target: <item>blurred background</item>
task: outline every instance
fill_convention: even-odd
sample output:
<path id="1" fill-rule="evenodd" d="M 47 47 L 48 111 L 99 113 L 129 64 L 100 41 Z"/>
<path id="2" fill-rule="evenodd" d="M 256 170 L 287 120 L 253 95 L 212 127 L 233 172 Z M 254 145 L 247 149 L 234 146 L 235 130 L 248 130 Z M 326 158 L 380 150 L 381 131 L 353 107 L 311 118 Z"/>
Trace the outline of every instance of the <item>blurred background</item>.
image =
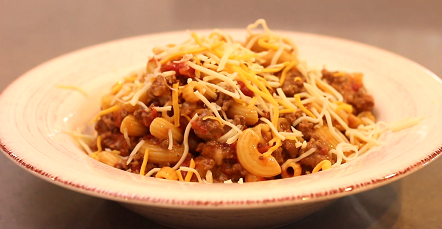
<path id="1" fill-rule="evenodd" d="M 183 0 L 148 1 L 134 0 L 130 1 L 102 0 L 52 1 L 48 0 L 30 1 L 21 0 L 13 1 L 0 0 L 0 92 L 18 77 L 35 66 L 63 54 L 88 46 L 116 39 L 164 31 L 209 28 L 244 28 L 259 18 L 266 19 L 271 29 L 289 30 L 333 36 L 353 40 L 382 48 L 406 57 L 422 65 L 442 77 L 442 1 L 434 0 L 423 1 L 413 0 L 391 1 L 376 0 L 368 1 L 336 0 L 301 1 L 263 0 L 212 1 Z M 0 156 L 0 228 L 165 228 L 130 212 L 116 203 L 72 192 L 39 179 L 20 168 L 4 156 Z M 282 228 L 442 228 L 440 217 L 442 213 L 442 171 L 442 160 L 438 160 L 423 169 L 401 180 L 377 189 L 338 200 L 327 208 L 302 221 Z"/>

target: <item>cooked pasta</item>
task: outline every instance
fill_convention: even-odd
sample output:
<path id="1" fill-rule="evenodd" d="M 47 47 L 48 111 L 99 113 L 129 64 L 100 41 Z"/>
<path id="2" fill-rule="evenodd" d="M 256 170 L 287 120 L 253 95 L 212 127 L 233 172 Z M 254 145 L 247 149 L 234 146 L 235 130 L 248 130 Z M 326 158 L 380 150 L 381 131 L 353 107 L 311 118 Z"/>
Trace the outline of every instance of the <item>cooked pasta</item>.
<path id="1" fill-rule="evenodd" d="M 148 60 L 146 68 L 117 82 L 101 100 L 102 111 L 90 122 L 95 123 L 96 141 L 88 145 L 83 141 L 78 140 L 90 156 L 104 163 L 129 172 L 169 180 L 211 183 L 252 182 L 300 176 L 327 170 L 353 160 L 374 146 L 382 144 L 381 135 L 389 129 L 395 131 L 418 124 L 419 120 L 411 119 L 389 125 L 376 121 L 372 113 L 375 101 L 363 85 L 361 73 L 310 69 L 305 62 L 299 60 L 296 46 L 291 40 L 269 30 L 265 21 L 261 19 L 247 27 L 247 39 L 243 42 L 234 41 L 229 35 L 217 30 L 206 36 L 191 32 L 189 39 L 183 43 L 154 47 L 154 55 Z M 262 31 L 256 32 L 257 26 L 262 26 Z"/>

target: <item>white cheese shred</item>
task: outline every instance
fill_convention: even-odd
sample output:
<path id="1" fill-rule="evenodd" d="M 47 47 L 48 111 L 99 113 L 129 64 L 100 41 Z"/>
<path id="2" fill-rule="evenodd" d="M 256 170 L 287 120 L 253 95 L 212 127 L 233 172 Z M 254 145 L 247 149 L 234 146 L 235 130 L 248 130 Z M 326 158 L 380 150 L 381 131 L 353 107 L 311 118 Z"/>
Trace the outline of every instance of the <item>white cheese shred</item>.
<path id="1" fill-rule="evenodd" d="M 198 115 L 196 113 L 192 119 L 191 119 L 186 127 L 184 134 L 184 139 L 183 143 L 184 147 L 184 151 L 182 156 L 178 162 L 177 162 L 173 168 L 175 170 L 179 168 L 187 156 L 187 155 L 189 151 L 189 146 L 188 139 L 191 127 L 191 123 L 197 119 L 198 117 Z"/>
<path id="2" fill-rule="evenodd" d="M 172 131 L 170 128 L 168 131 L 169 142 L 168 149 L 171 150 L 173 149 L 173 138 Z"/>
<path id="3" fill-rule="evenodd" d="M 135 155 L 141 147 L 145 142 L 146 141 L 142 140 L 141 141 L 137 143 L 137 144 L 133 150 L 130 154 L 128 159 L 127 160 L 126 164 L 128 165 L 132 160 Z"/>

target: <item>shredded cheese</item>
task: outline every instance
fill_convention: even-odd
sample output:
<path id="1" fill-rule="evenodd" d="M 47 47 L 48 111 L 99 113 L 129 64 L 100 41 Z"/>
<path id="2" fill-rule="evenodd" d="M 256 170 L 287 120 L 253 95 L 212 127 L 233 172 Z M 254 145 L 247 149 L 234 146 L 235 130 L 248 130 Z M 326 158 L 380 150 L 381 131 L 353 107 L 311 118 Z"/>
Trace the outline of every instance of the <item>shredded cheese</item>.
<path id="1" fill-rule="evenodd" d="M 89 122 L 89 125 L 92 125 L 93 123 L 98 121 L 101 116 L 114 112 L 118 111 L 120 109 L 118 105 L 115 105 L 107 109 L 100 111 L 98 115 Z"/>
<path id="2" fill-rule="evenodd" d="M 421 118 L 411 118 L 407 117 L 397 122 L 392 123 L 388 125 L 388 128 L 395 132 L 411 127 L 416 125 L 419 124 Z"/>
<path id="3" fill-rule="evenodd" d="M 213 183 L 213 176 L 211 170 L 208 170 L 206 174 L 206 179 L 207 183 Z"/>
<path id="4" fill-rule="evenodd" d="M 320 170 L 324 171 L 330 169 L 331 167 L 331 162 L 328 160 L 324 160 L 322 161 L 316 165 L 314 169 L 313 168 L 312 173 L 315 173 L 320 171 Z"/>
<path id="5" fill-rule="evenodd" d="M 133 106 L 134 106 L 138 103 L 139 99 L 143 94 L 144 92 L 145 94 L 150 87 L 151 87 L 152 83 L 148 82 L 145 86 L 135 93 L 133 97 L 132 98 L 129 103 Z"/>
<path id="6" fill-rule="evenodd" d="M 171 150 L 173 149 L 173 137 L 172 130 L 170 129 L 168 129 L 168 134 L 169 142 L 168 149 Z"/>
<path id="7" fill-rule="evenodd" d="M 281 135 L 273 124 L 274 123 L 272 123 L 267 119 L 263 117 L 261 118 L 260 119 L 260 120 L 266 123 L 270 128 L 275 136 L 277 136 L 279 139 L 284 140 L 285 140 L 285 136 Z"/>
<path id="8" fill-rule="evenodd" d="M 140 171 L 140 175 L 144 175 L 143 176 L 145 175 L 145 170 L 147 165 L 149 153 L 149 149 L 145 149 L 143 160 Z"/>
<path id="9" fill-rule="evenodd" d="M 181 171 L 177 170 L 176 171 L 178 178 L 179 181 L 184 181 L 184 179 L 183 179 Z"/>
<path id="10" fill-rule="evenodd" d="M 301 102 L 301 100 L 298 94 L 297 94 L 293 97 L 295 97 L 295 100 L 299 108 L 305 113 L 309 116 L 315 119 L 316 119 L 315 115 L 304 106 Z"/>
<path id="11" fill-rule="evenodd" d="M 197 111 L 192 118 L 180 112 L 180 94 L 185 85 L 180 86 L 176 83 L 172 85 L 171 99 L 154 107 L 151 102 L 145 104 L 141 99 L 147 94 L 157 76 L 172 77 L 179 73 L 173 70 L 162 72 L 162 66 L 170 64 L 182 64 L 195 71 L 195 77 L 189 77 L 186 84 L 193 83 L 199 88 L 193 94 L 199 102 L 197 109 L 201 108 L 201 104 L 212 112 L 214 116 L 205 116 L 203 120 L 213 119 L 219 122 L 226 132 L 216 140 L 221 143 L 233 144 L 238 142 L 244 128 L 254 128 L 240 125 L 232 119 L 233 114 L 219 103 L 225 101 L 218 96 L 228 97 L 249 110 L 254 110 L 253 115 L 258 114 L 259 121 L 256 125 L 265 126 L 265 133 L 260 134 L 260 144 L 267 144 L 268 150 L 261 155 L 268 157 L 281 147 L 284 140 L 293 140 L 296 147 L 303 153 L 296 158 L 290 159 L 284 163 L 297 162 L 315 152 L 317 148 L 311 148 L 303 137 L 303 133 L 294 128 L 302 122 L 308 122 L 317 127 L 328 129 L 334 148 L 328 152 L 336 161 L 333 165 L 331 160 L 323 160 L 313 168 L 312 173 L 328 169 L 354 159 L 374 146 L 382 144 L 379 137 L 389 130 L 393 132 L 416 125 L 420 122 L 420 118 L 407 118 L 398 122 L 389 124 L 373 121 L 366 117 L 359 118 L 362 124 L 356 128 L 350 128 L 345 116 L 354 112 L 354 106 L 344 102 L 342 94 L 324 80 L 320 71 L 309 69 L 306 63 L 297 57 L 297 48 L 290 39 L 275 34 L 269 30 L 265 21 L 261 19 L 247 27 L 248 39 L 244 44 L 234 41 L 228 36 L 220 31 L 216 31 L 207 36 L 201 36 L 194 32 L 189 32 L 191 38 L 180 44 L 154 48 L 154 56 L 146 69 L 130 75 L 114 85 L 107 96 L 103 107 L 109 107 L 96 115 L 89 124 L 98 121 L 101 116 L 124 109 L 129 105 L 147 110 L 151 107 L 176 127 L 179 127 L 181 116 L 185 117 L 188 123 L 184 130 L 183 145 L 184 149 L 180 158 L 171 171 L 176 180 L 190 182 L 194 173 L 199 182 L 213 183 L 213 174 L 209 169 L 203 180 L 195 167 L 195 162 L 192 158 L 189 167 L 180 166 L 189 154 L 189 135 L 192 128 L 192 123 L 198 118 Z M 97 153 L 102 151 L 101 136 L 96 136 L 98 152 L 93 152 L 85 141 L 92 145 L 91 138 L 76 133 L 71 134 L 91 157 L 98 158 Z M 287 95 L 282 88 L 287 78 L 304 87 L 305 91 L 294 95 Z M 125 162 L 129 165 L 144 143 L 142 139 L 134 148 Z M 150 152 L 146 149 L 140 171 L 141 176 L 145 174 Z M 174 145 L 172 129 L 168 129 L 165 138 L 169 140 L 168 150 L 172 150 Z M 281 130 L 291 115 L 295 115 L 289 130 Z M 121 130 L 128 145 L 132 142 L 125 127 Z M 293 69 L 298 70 L 303 76 L 287 77 Z M 57 87 L 76 90 L 86 95 L 78 87 L 60 85 Z M 144 176 L 151 176 L 161 168 L 154 168 Z M 253 30 L 261 25 L 263 30 L 255 34 Z M 347 75 L 347 73 L 339 72 L 333 74 L 338 77 Z M 187 171 L 187 175 L 183 178 L 181 171 Z M 173 110 L 173 116 L 169 117 L 168 112 Z M 242 177 L 237 183 L 243 183 Z M 108 149 L 104 149 L 108 152 L 115 152 Z M 231 179 L 224 183 L 232 183 Z M 318 128 L 318 133 L 324 130 Z"/>
<path id="12" fill-rule="evenodd" d="M 335 109 L 338 110 L 343 110 L 347 112 L 348 113 L 352 113 L 353 111 L 353 109 L 352 105 L 348 104 L 344 102 L 334 102 L 339 106 Z"/>
<path id="13" fill-rule="evenodd" d="M 150 177 L 155 173 L 159 172 L 161 169 L 162 168 L 155 168 L 151 169 L 148 173 L 147 172 L 145 176 L 148 177 Z"/>
<path id="14" fill-rule="evenodd" d="M 189 172 L 191 172 L 195 174 L 199 182 L 201 183 L 203 182 L 201 177 L 198 171 L 193 168 L 185 167 L 180 167 L 179 170 L 186 171 L 187 171 L 189 175 Z"/>
<path id="15" fill-rule="evenodd" d="M 173 168 L 173 169 L 177 170 L 175 169 L 179 168 L 187 156 L 187 155 L 189 151 L 189 146 L 188 139 L 191 127 L 191 123 L 198 118 L 198 115 L 196 113 L 192 119 L 191 119 L 186 127 L 184 134 L 183 141 L 184 151 L 182 156 L 178 162 L 177 162 Z"/>
<path id="16" fill-rule="evenodd" d="M 165 112 L 170 111 L 172 110 L 172 106 L 166 106 L 162 107 L 154 107 L 152 108 L 159 112 Z"/>
<path id="17" fill-rule="evenodd" d="M 197 91 L 194 92 L 194 93 L 215 115 L 218 119 L 222 121 L 224 124 L 229 126 L 233 129 L 234 129 L 239 132 L 243 132 L 233 124 L 227 121 L 223 120 L 215 106 L 210 103 L 202 94 Z"/>
<path id="18" fill-rule="evenodd" d="M 139 150 L 141 147 L 145 142 L 146 141 L 142 140 L 141 141 L 137 143 L 137 144 L 130 154 L 128 159 L 127 160 L 126 164 L 129 165 L 135 155 Z"/>
<path id="19" fill-rule="evenodd" d="M 281 143 L 281 139 L 279 138 L 274 138 L 267 143 L 270 145 L 274 145 L 272 144 L 276 143 L 275 145 L 268 149 L 269 150 L 262 155 L 266 157 L 268 157 L 269 156 L 282 145 Z"/>
<path id="20" fill-rule="evenodd" d="M 179 84 L 177 83 L 173 85 L 172 96 L 173 107 L 174 111 L 174 116 L 173 114 L 174 119 L 174 123 L 176 127 L 179 127 L 180 125 L 180 110 L 178 98 L 179 94 L 178 90 Z"/>
<path id="21" fill-rule="evenodd" d="M 130 147 L 131 143 L 128 133 L 127 128 L 124 128 L 123 131 L 123 137 L 124 137 L 126 141 L 128 146 Z"/>
<path id="22" fill-rule="evenodd" d="M 190 182 L 190 181 L 192 177 L 193 173 L 194 172 L 190 171 L 186 174 L 185 180 L 184 178 L 184 181 L 189 182 Z M 195 167 L 195 163 L 193 159 L 191 159 L 189 167 L 190 168 L 194 169 Z"/>
<path id="23" fill-rule="evenodd" d="M 87 92 L 84 91 L 84 90 L 77 86 L 71 85 L 58 85 L 55 87 L 63 89 L 67 89 L 74 90 L 79 92 L 85 96 L 87 97 L 88 96 Z"/>

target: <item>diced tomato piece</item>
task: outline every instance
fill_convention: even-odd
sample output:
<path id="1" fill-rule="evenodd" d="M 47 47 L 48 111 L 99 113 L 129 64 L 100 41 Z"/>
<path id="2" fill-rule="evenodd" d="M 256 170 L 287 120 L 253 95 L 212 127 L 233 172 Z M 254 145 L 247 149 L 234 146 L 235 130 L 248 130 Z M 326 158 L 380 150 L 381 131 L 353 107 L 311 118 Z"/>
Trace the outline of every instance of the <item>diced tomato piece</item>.
<path id="1" fill-rule="evenodd" d="M 177 63 L 171 61 L 161 66 L 161 70 L 162 72 L 167 71 L 174 71 L 179 75 L 189 78 L 194 78 L 195 76 L 195 70 L 187 65 L 187 64 L 183 62 Z"/>
<path id="2" fill-rule="evenodd" d="M 255 96 L 254 95 L 254 92 L 252 91 L 248 88 L 246 86 L 242 81 L 237 81 L 239 86 L 240 86 L 240 89 L 244 95 L 251 97 Z"/>

